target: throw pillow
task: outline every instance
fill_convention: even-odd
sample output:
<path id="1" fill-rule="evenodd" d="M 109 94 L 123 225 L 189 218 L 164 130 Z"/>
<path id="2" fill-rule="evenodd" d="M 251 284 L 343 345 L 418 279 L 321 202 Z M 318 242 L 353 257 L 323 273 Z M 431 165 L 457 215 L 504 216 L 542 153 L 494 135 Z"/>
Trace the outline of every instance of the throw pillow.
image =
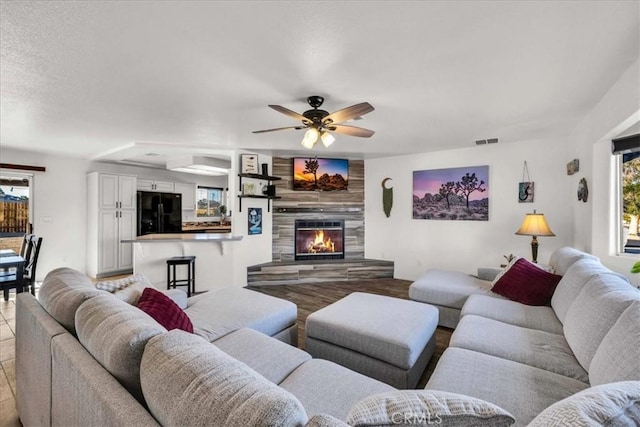
<path id="1" fill-rule="evenodd" d="M 640 425 L 640 381 L 626 381 L 624 382 L 611 383 L 588 388 L 550 406 L 542 412 L 530 423 L 527 427 L 549 427 L 574 425 L 579 426 L 627 426 Z"/>
<path id="2" fill-rule="evenodd" d="M 136 274 L 127 277 L 115 280 L 97 282 L 95 285 L 97 289 L 104 290 L 112 293 L 118 290 L 123 289 L 137 282 L 148 282 L 145 276 L 141 274 Z"/>
<path id="3" fill-rule="evenodd" d="M 499 278 L 491 290 L 496 293 L 512 300 L 528 305 L 537 306 L 550 305 L 551 299 L 558 283 L 562 277 L 548 272 L 538 267 L 524 258 L 520 258 L 507 270 L 503 276 Z"/>
<path id="4" fill-rule="evenodd" d="M 161 292 L 153 288 L 145 288 L 138 302 L 137 307 L 146 313 L 168 330 L 177 329 L 181 329 L 187 332 L 193 333 L 193 326 L 191 321 L 185 312 L 173 301 Z"/>
<path id="5" fill-rule="evenodd" d="M 399 390 L 375 395 L 364 398 L 352 407 L 347 417 L 347 424 L 357 427 L 389 425 L 425 425 L 454 426 L 466 425 L 495 427 L 509 426 L 515 423 L 515 419 L 511 414 L 497 406 L 483 400 L 464 395 L 434 390 Z"/>

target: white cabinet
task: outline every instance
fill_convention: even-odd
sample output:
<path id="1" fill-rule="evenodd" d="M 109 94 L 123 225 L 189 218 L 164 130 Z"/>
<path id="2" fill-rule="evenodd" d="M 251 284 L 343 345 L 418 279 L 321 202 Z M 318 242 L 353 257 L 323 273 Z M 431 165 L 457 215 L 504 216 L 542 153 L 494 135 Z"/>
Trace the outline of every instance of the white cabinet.
<path id="1" fill-rule="evenodd" d="M 174 183 L 175 192 L 182 195 L 182 210 L 195 211 L 196 209 L 196 194 L 197 188 L 196 184 L 182 183 Z"/>
<path id="2" fill-rule="evenodd" d="M 129 243 L 121 243 L 121 239 L 135 239 L 136 231 L 136 177 L 95 172 L 88 175 L 87 196 L 88 204 L 87 211 L 88 215 L 87 246 L 87 270 L 90 276 L 97 277 L 119 273 L 131 272 L 133 268 L 133 245 Z"/>
<path id="3" fill-rule="evenodd" d="M 174 183 L 166 181 L 158 181 L 142 179 L 137 179 L 137 190 L 144 191 L 166 192 L 170 193 L 174 193 L 175 189 L 174 188 Z"/>

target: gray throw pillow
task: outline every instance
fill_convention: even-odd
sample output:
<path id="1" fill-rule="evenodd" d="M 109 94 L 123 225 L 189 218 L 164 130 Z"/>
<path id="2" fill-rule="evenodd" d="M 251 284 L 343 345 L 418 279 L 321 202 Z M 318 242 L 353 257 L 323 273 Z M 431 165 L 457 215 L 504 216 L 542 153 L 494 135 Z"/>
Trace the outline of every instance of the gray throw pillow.
<path id="1" fill-rule="evenodd" d="M 376 426 L 421 425 L 456 426 L 479 426 L 496 427 L 509 426 L 515 423 L 515 419 L 510 413 L 491 403 L 475 398 L 464 395 L 434 390 L 399 390 L 373 395 L 361 400 L 352 407 L 347 417 L 347 423 L 355 427 Z"/>
<path id="2" fill-rule="evenodd" d="M 552 405 L 542 412 L 530 423 L 527 427 L 548 427 L 573 426 L 598 427 L 603 426 L 616 427 L 640 425 L 640 381 L 625 381 L 592 387 L 575 394 Z"/>

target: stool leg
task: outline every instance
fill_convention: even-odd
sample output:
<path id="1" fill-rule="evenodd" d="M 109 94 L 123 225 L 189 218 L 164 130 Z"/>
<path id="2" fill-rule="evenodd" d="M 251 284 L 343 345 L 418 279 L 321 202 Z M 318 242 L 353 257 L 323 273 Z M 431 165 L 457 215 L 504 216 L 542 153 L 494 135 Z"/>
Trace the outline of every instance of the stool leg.
<path id="1" fill-rule="evenodd" d="M 187 292 L 189 298 L 191 295 L 191 269 L 189 264 L 187 264 Z"/>
<path id="2" fill-rule="evenodd" d="M 196 291 L 195 284 L 196 275 L 195 274 L 195 259 L 192 264 L 193 277 L 192 280 L 192 288 L 193 286 L 192 293 L 196 294 L 195 293 Z"/>
<path id="3" fill-rule="evenodd" d="M 170 288 L 170 272 L 171 266 L 168 262 L 167 265 L 167 290 L 171 289 Z"/>

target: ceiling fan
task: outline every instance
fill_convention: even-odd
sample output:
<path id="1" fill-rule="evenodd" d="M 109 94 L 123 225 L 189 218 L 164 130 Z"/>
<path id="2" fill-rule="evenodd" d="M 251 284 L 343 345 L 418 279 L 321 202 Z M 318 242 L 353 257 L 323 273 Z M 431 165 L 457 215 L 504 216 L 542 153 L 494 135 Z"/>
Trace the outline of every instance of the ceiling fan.
<path id="1" fill-rule="evenodd" d="M 277 111 L 302 122 L 301 125 L 254 131 L 252 133 L 261 133 L 292 129 L 308 129 L 301 143 L 305 148 L 312 149 L 320 138 L 325 147 L 330 146 L 335 140 L 334 136 L 329 132 L 334 132 L 357 137 L 371 137 L 375 132 L 371 130 L 353 126 L 342 124 L 341 123 L 361 116 L 374 110 L 373 106 L 366 102 L 361 103 L 350 106 L 332 113 L 320 109 L 325 99 L 321 96 L 308 96 L 307 101 L 312 108 L 300 114 L 279 105 L 269 105 L 269 107 Z"/>

